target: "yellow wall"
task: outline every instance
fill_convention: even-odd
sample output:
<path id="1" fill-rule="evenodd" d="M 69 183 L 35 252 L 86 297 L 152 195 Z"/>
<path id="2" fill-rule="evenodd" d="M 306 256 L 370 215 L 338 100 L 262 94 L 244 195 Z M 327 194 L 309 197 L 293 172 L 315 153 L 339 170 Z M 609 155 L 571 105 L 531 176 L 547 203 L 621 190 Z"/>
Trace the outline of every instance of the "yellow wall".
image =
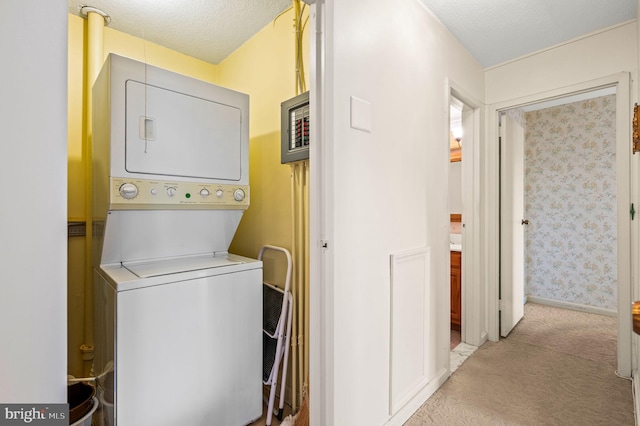
<path id="1" fill-rule="evenodd" d="M 83 94 L 85 35 L 84 20 L 77 16 L 69 15 L 68 28 L 69 35 L 68 42 L 68 156 L 69 160 L 68 169 L 68 212 L 69 220 L 83 221 L 85 216 L 84 201 L 84 180 L 83 151 L 82 143 L 83 137 Z"/>
<path id="2" fill-rule="evenodd" d="M 291 167 L 280 163 L 280 104 L 296 95 L 294 17 L 293 9 L 289 11 L 264 28 L 218 65 L 218 84 L 250 95 L 250 170 L 251 206 L 244 215 L 230 248 L 231 252 L 255 258 L 261 247 L 267 244 L 285 247 L 293 254 L 292 245 L 293 234 L 292 219 Z M 301 399 L 300 381 L 304 379 L 296 353 L 300 350 L 305 332 L 295 325 L 297 315 L 294 314 L 292 345 L 298 347 L 291 350 L 287 378 L 287 400 L 299 405 Z M 286 265 L 282 256 L 274 256 L 273 251 L 264 255 L 264 281 L 279 285 L 284 283 Z M 296 306 L 296 312 L 303 307 L 303 297 L 298 293 L 292 276 L 292 291 Z M 308 29 L 304 32 L 303 55 L 308 70 L 309 42 Z M 290 395 L 295 387 L 295 399 Z"/>
<path id="3" fill-rule="evenodd" d="M 245 214 L 230 249 L 234 253 L 255 257 L 262 245 L 268 244 L 281 246 L 291 250 L 292 235 L 291 222 L 291 171 L 289 165 L 280 165 L 280 103 L 295 96 L 295 45 L 293 27 L 293 11 L 292 9 L 268 25 L 218 65 L 218 84 L 250 94 L 250 167 L 251 207 Z M 270 270 L 266 269 L 265 280 L 272 281 L 269 276 Z M 308 49 L 304 55 L 308 59 Z M 308 39 L 303 45 L 308 46 Z"/>
<path id="4" fill-rule="evenodd" d="M 274 23 L 269 24 L 219 65 L 213 65 L 106 27 L 104 31 L 104 58 L 112 52 L 193 77 L 218 84 L 250 95 L 250 168 L 251 206 L 245 214 L 230 248 L 231 252 L 255 258 L 263 244 L 279 245 L 291 249 L 292 232 L 291 224 L 290 167 L 280 164 L 280 102 L 295 96 L 293 14 L 290 10 Z M 85 123 L 83 119 L 83 82 L 86 64 L 86 20 L 74 15 L 69 15 L 69 193 L 68 208 L 70 221 L 83 221 L 85 213 L 84 164 L 82 144 Z M 69 243 L 69 330 L 68 338 L 69 374 L 82 375 L 82 364 L 79 347 L 83 343 L 84 317 L 84 237 L 72 237 Z M 282 273 L 276 269 L 275 275 Z"/>
<path id="5" fill-rule="evenodd" d="M 109 53 L 114 53 L 166 69 L 202 80 L 216 83 L 216 72 L 217 66 L 183 54 L 178 52 L 123 33 L 106 27 L 104 33 L 104 57 L 106 58 Z"/>
<path id="6" fill-rule="evenodd" d="M 69 15 L 68 30 L 68 217 L 69 221 L 84 221 L 84 170 L 82 141 L 83 137 L 83 89 L 84 31 L 83 20 L 76 16 Z M 85 242 L 83 237 L 73 237 L 68 239 L 68 328 L 67 332 L 68 358 L 68 373 L 77 376 L 82 375 L 82 363 L 79 348 L 84 342 L 84 286 Z"/>

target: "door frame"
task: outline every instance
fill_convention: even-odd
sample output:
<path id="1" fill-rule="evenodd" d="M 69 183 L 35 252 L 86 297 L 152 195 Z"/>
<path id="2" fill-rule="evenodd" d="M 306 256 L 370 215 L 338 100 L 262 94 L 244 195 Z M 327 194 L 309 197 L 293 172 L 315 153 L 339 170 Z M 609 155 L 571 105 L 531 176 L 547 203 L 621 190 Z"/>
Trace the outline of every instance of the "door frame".
<path id="1" fill-rule="evenodd" d="M 485 325 L 485 291 L 484 282 L 481 278 L 481 194 L 481 125 L 483 118 L 483 112 L 482 103 L 469 94 L 459 85 L 454 81 L 448 80 L 449 96 L 448 109 L 453 97 L 463 103 L 468 112 L 463 107 L 463 115 L 462 120 L 464 139 L 462 146 L 462 157 L 463 215 L 462 219 L 463 227 L 462 238 L 463 252 L 461 268 L 461 296 L 462 300 L 461 323 L 461 341 L 474 346 L 480 346 L 487 341 L 487 333 Z M 449 120 L 446 127 L 449 129 Z"/>
<path id="2" fill-rule="evenodd" d="M 323 242 L 333 231 L 331 218 L 324 214 L 326 206 L 333 205 L 330 191 L 326 188 L 331 186 L 331 175 L 327 161 L 327 149 L 331 149 L 331 144 L 326 143 L 325 131 L 331 129 L 331 98 L 325 98 L 325 94 L 331 92 L 333 81 L 326 76 L 325 70 L 331 57 L 325 50 L 333 47 L 326 42 L 327 32 L 327 25 L 325 0 L 318 0 L 310 6 L 310 37 L 309 72 L 310 76 L 309 93 L 310 121 L 317 124 L 310 126 L 310 137 L 313 142 L 309 147 L 310 178 L 309 183 L 310 286 L 309 293 L 309 401 L 310 424 L 318 425 L 333 424 L 334 366 L 332 354 L 333 348 L 333 313 L 334 297 L 331 284 L 333 272 L 333 265 L 330 257 L 325 256 L 327 245 Z"/>
<path id="3" fill-rule="evenodd" d="M 616 87 L 616 170 L 617 194 L 618 302 L 618 375 L 631 377 L 632 355 L 631 304 L 632 296 L 631 273 L 632 268 L 631 255 L 631 222 L 629 218 L 629 208 L 631 200 L 631 146 L 630 123 L 631 111 L 630 76 L 627 71 L 616 74 L 499 103 L 487 105 L 487 134 L 485 154 L 484 188 L 485 210 L 484 228 L 486 231 L 484 244 L 485 266 L 485 280 L 487 287 L 487 310 L 488 338 L 492 341 L 499 341 L 499 302 L 498 298 L 499 282 L 499 163 L 498 116 L 501 112 L 531 104 L 607 87 Z"/>

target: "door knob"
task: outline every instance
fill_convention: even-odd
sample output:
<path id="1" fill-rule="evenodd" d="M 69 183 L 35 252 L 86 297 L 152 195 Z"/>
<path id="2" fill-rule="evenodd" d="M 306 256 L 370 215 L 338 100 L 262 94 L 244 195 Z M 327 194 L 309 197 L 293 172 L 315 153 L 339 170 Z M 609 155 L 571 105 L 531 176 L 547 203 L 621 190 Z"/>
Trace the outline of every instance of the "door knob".
<path id="1" fill-rule="evenodd" d="M 529 225 L 529 220 L 525 219 L 522 219 L 521 224 L 524 225 Z"/>

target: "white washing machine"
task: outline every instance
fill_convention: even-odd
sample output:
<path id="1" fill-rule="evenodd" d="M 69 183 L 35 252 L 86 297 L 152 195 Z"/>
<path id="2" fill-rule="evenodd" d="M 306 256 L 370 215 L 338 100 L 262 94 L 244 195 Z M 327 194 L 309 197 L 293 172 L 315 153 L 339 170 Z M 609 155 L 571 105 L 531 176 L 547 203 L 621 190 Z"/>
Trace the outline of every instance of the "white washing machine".
<path id="1" fill-rule="evenodd" d="M 228 253 L 228 248 L 244 211 L 249 207 L 248 164 L 248 125 L 249 99 L 246 95 L 112 54 L 107 60 L 93 88 L 94 240 L 95 365 L 101 408 L 94 416 L 97 424 L 125 426 L 244 425 L 262 416 L 262 262 Z"/>

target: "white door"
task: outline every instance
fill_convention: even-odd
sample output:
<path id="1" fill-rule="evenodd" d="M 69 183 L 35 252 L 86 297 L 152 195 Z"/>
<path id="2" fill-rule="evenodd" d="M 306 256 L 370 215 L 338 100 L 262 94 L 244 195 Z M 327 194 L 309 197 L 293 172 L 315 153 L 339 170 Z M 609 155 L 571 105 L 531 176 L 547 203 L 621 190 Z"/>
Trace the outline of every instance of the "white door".
<path id="1" fill-rule="evenodd" d="M 526 224 L 524 208 L 524 127 L 508 114 L 503 114 L 501 118 L 500 135 L 500 201 L 501 205 L 500 232 L 500 333 L 503 338 L 507 336 L 524 315 L 524 235 Z"/>

